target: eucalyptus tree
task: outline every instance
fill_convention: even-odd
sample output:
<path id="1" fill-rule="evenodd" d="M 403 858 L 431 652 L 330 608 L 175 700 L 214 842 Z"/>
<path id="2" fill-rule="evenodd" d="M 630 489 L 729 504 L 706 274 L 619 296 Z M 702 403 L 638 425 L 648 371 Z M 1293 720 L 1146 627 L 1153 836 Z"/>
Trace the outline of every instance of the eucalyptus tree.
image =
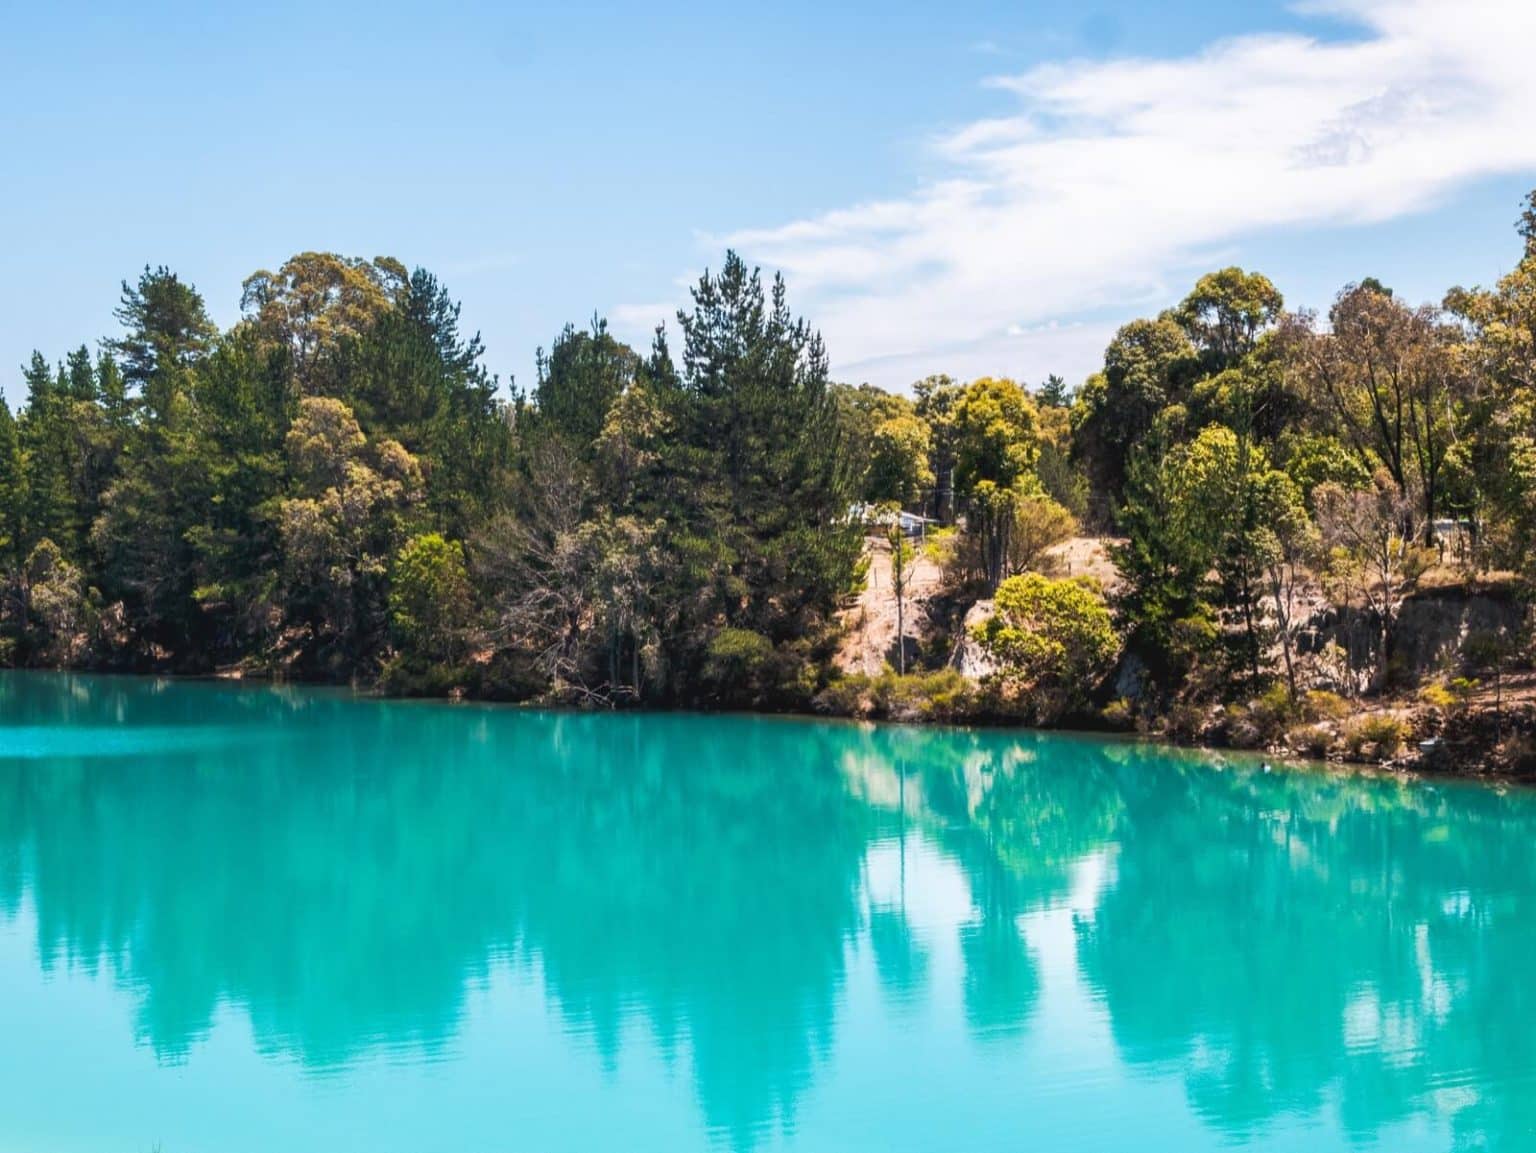
<path id="1" fill-rule="evenodd" d="M 1103 370 L 1090 376 L 1075 396 L 1072 411 L 1073 455 L 1086 471 L 1094 497 L 1094 510 L 1100 521 L 1112 520 L 1126 488 L 1134 452 L 1151 433 L 1155 422 L 1172 406 L 1182 405 L 1199 370 L 1198 351 L 1172 313 L 1165 313 L 1157 318 L 1132 321 L 1120 329 L 1105 350 Z"/>
<path id="2" fill-rule="evenodd" d="M 1366 469 L 1385 468 L 1397 490 L 1417 496 L 1419 521 L 1430 539 L 1441 507 L 1447 468 L 1473 386 L 1457 348 L 1457 334 L 1433 307 L 1411 308 L 1372 282 L 1345 287 L 1329 311 L 1327 331 L 1318 331 L 1313 317 L 1303 313 L 1295 322 L 1294 355 L 1318 408 Z"/>
<path id="3" fill-rule="evenodd" d="M 965 503 L 968 532 L 976 541 L 983 580 L 993 590 L 1008 573 L 1009 559 L 1021 500 L 1040 489 L 1034 470 L 1038 457 L 1038 415 L 1033 401 L 1019 384 L 1009 379 L 984 377 L 966 384 L 953 407 L 952 424 L 956 458 L 956 490 Z"/>
<path id="4" fill-rule="evenodd" d="M 383 257 L 372 260 L 344 257 L 334 253 L 309 251 L 292 256 L 274 272 L 263 269 L 252 274 L 242 283 L 241 309 L 266 337 L 290 348 L 295 380 L 301 396 L 332 392 L 329 360 L 345 341 L 360 337 L 395 298 L 408 279 L 405 267 L 395 259 Z"/>

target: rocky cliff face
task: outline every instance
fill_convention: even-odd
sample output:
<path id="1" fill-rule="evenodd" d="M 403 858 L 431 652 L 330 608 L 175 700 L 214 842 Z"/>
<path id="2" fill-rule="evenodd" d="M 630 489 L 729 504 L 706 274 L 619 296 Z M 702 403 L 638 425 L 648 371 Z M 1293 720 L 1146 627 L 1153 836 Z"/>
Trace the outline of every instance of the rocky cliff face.
<path id="1" fill-rule="evenodd" d="M 951 655 L 949 664 L 967 678 L 978 681 L 996 671 L 996 664 L 973 637 L 973 630 L 991 618 L 994 612 L 994 602 L 989 598 L 974 603 L 964 616 L 963 626 Z"/>
<path id="2" fill-rule="evenodd" d="M 1523 629 L 1528 606 L 1506 587 L 1480 590 L 1449 588 L 1424 591 L 1408 598 L 1402 606 L 1397 625 L 1395 656 L 1409 675 L 1420 677 L 1455 666 L 1466 638 L 1478 633 L 1505 633 L 1513 636 Z M 1319 653 L 1330 643 L 1337 644 L 1349 657 L 1352 668 L 1362 671 L 1370 667 L 1380 628 L 1376 615 L 1361 608 L 1319 611 L 1303 635 L 1299 647 L 1303 653 Z"/>

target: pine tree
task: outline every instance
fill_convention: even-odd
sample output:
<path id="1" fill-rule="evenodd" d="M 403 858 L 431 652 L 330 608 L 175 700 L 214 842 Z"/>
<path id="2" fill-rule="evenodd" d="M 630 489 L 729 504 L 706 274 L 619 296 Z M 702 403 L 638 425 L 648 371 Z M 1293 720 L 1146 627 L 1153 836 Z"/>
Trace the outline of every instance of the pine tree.
<path id="1" fill-rule="evenodd" d="M 61 548 L 76 556 L 77 526 L 70 484 L 66 394 L 61 386 L 62 370 L 55 374 L 40 352 L 34 352 L 24 373 L 28 399 L 17 426 L 26 481 L 22 530 L 19 539 L 22 555 L 42 539 L 51 539 Z"/>
<path id="2" fill-rule="evenodd" d="M 26 501 L 26 490 L 16 421 L 4 398 L 0 395 L 0 576 L 19 565 L 22 559 L 23 511 Z"/>
<path id="3" fill-rule="evenodd" d="M 427 478 L 425 500 L 435 526 L 454 538 L 463 538 L 473 522 L 483 519 L 510 460 L 511 431 L 507 410 L 495 395 L 497 382 L 482 365 L 483 347 L 478 333 L 466 340 L 459 332 L 459 306 L 434 276 L 420 268 L 401 284 L 393 301 L 358 339 L 340 350 L 337 375 L 343 400 L 353 409 L 364 432 L 397 440 L 409 451 L 421 457 Z"/>
<path id="4" fill-rule="evenodd" d="M 540 349 L 534 397 L 541 427 L 566 439 L 574 451 L 588 460 L 612 404 L 635 379 L 640 358 L 608 332 L 605 320 L 594 316 L 589 331 L 578 331 L 569 324 L 563 329 L 546 357 Z"/>
<path id="5" fill-rule="evenodd" d="M 838 416 L 828 389 L 828 361 L 820 336 L 789 312 L 783 278 L 775 277 L 770 292 L 735 253 L 729 253 L 719 275 L 705 274 L 692 292 L 694 309 L 677 315 L 684 337 L 682 384 L 689 408 L 683 433 L 685 452 L 676 462 L 692 493 L 696 534 L 711 538 L 727 570 L 716 574 L 716 598 L 728 622 L 790 636 L 806 626 L 805 614 L 827 613 L 850 582 L 859 549 L 859 533 L 847 514 L 855 485 L 841 450 Z"/>
<path id="6" fill-rule="evenodd" d="M 110 353 L 104 349 L 98 355 L 96 369 L 98 400 L 108 425 L 119 432 L 125 426 L 131 414 L 127 393 L 127 385 L 120 366 Z"/>
<path id="7" fill-rule="evenodd" d="M 1055 374 L 1050 374 L 1040 388 L 1037 396 L 1040 406 L 1048 408 L 1066 408 L 1070 406 L 1071 400 L 1071 394 L 1064 378 Z"/>
<path id="8" fill-rule="evenodd" d="M 124 335 L 106 344 L 121 361 L 123 375 L 129 385 L 138 390 L 139 398 L 152 420 L 166 420 L 175 395 L 184 382 L 184 372 L 210 349 L 217 332 L 196 289 L 162 266 L 152 271 L 147 265 L 135 287 L 123 281 L 121 302 L 114 314 L 125 330 Z"/>
<path id="9" fill-rule="evenodd" d="M 61 391 L 72 400 L 94 404 L 98 399 L 96 375 L 89 349 L 84 345 L 69 353 L 61 370 Z"/>

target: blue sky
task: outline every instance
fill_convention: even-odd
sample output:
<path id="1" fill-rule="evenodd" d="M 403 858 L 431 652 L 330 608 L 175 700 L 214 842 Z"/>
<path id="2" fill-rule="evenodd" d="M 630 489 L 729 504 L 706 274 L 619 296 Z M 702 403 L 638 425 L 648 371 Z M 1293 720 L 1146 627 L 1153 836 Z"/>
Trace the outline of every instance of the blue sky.
<path id="1" fill-rule="evenodd" d="M 305 248 L 394 257 L 437 271 L 485 338 L 492 369 L 528 382 L 536 346 L 598 310 L 636 342 L 686 297 L 685 285 L 730 244 L 788 275 L 792 303 L 824 328 L 837 375 L 897 386 L 929 372 L 1083 376 L 1117 323 L 1175 301 L 1204 268 L 1235 262 L 1270 273 L 1293 304 L 1323 306 L 1345 280 L 1375 274 L 1413 298 L 1437 298 L 1449 284 L 1493 281 L 1517 257 L 1512 222 L 1536 171 L 1533 5 L 1495 0 L 1337 0 L 1303 10 L 1268 3 L 787 3 L 757 6 L 692 3 L 517 5 L 446 3 L 89 6 L 0 2 L 0 145 L 9 161 L 0 192 L 8 275 L 0 280 L 0 382 L 15 401 L 21 364 L 36 346 L 51 358 L 110 333 L 119 280 L 164 262 L 200 287 L 221 324 L 236 319 L 240 280 Z"/>

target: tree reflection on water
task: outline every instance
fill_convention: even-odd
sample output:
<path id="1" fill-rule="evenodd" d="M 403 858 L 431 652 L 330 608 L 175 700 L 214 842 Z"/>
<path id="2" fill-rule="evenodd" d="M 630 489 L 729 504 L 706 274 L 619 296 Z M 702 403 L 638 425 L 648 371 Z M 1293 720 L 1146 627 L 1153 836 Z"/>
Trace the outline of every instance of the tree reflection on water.
<path id="1" fill-rule="evenodd" d="M 1106 1009 L 1119 1058 L 1149 1078 L 1179 1078 L 1196 1113 L 1233 1138 L 1337 1100 L 1342 1124 L 1361 1141 L 1402 1117 L 1448 1113 L 1468 1143 L 1536 1132 L 1536 1011 L 1524 964 L 1536 953 L 1536 805 L 1528 794 L 1229 766 L 1142 746 L 1027 734 L 904 729 L 730 717 L 571 715 L 355 701 L 339 694 L 84 678 L 0 677 L 0 734 L 25 734 L 0 750 L 0 912 L 33 911 L 38 965 L 106 972 L 135 998 L 139 1036 L 166 1062 L 189 1060 L 223 1005 L 243 1010 L 262 1049 L 332 1073 L 379 1048 L 452 1056 L 470 988 L 500 966 L 541 985 L 560 1019 L 610 1067 L 641 1042 L 687 1064 L 707 1126 L 740 1149 L 775 1127 L 788 1131 L 819 1068 L 831 1062 L 851 959 L 867 948 L 893 1013 L 953 976 L 931 958 L 935 943 L 897 898 L 874 896 L 864 877 L 875 846 L 927 846 L 957 868 L 969 896 L 954 929 L 964 1023 L 978 1044 L 1019 1044 L 1039 1012 L 1042 964 L 1022 926 L 1031 914 L 1062 907 L 1085 859 L 1111 862 L 1093 907 L 1075 912 L 1076 969 Z M 95 746 L 81 736 L 97 729 L 144 738 Z"/>

